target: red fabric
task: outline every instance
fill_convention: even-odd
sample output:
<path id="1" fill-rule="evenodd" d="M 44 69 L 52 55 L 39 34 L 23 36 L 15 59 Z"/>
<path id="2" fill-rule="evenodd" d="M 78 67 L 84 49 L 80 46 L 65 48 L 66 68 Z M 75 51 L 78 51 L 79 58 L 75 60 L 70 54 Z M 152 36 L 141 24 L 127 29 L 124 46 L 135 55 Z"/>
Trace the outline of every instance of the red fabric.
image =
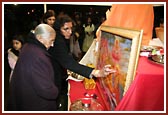
<path id="1" fill-rule="evenodd" d="M 97 87 L 101 87 L 100 86 L 96 81 L 96 88 L 92 90 L 86 90 L 84 87 L 84 86 L 83 82 L 77 82 L 70 80 L 69 79 L 70 87 L 70 92 L 69 90 L 70 94 L 69 92 L 70 98 L 71 103 L 77 100 L 78 99 L 87 97 L 83 94 L 87 93 L 90 94 L 96 94 L 98 98 L 97 97 L 97 101 L 104 107 L 104 110 L 109 110 L 109 104 L 108 106 L 106 102 L 105 104 L 105 100 L 104 102 L 100 92 Z"/>
<path id="2" fill-rule="evenodd" d="M 132 84 L 115 110 L 118 111 L 124 110 L 129 111 L 152 111 L 154 110 L 159 111 L 163 111 L 164 109 L 164 69 L 162 65 L 158 65 L 152 62 L 145 57 L 140 57 L 139 64 L 137 70 L 137 74 Z"/>
<path id="3" fill-rule="evenodd" d="M 144 30 L 143 35 L 142 41 L 142 45 L 148 45 L 150 40 L 152 39 L 153 24 L 154 20 L 154 15 L 153 8 L 152 4 L 113 4 L 110 10 L 106 12 L 106 14 L 107 20 L 101 25 L 104 25 L 116 27 L 121 27 L 133 29 L 142 29 Z"/>
<path id="4" fill-rule="evenodd" d="M 154 110 L 159 111 L 163 111 L 164 107 L 164 69 L 162 65 L 158 65 L 152 62 L 145 57 L 140 57 L 139 60 L 139 64 L 137 69 L 137 73 L 135 79 L 126 93 L 123 98 L 118 105 L 115 110 L 118 111 L 152 111 Z M 71 102 L 75 101 L 77 99 L 84 97 L 84 94 L 86 91 L 84 87 L 83 82 L 77 82 L 69 80 L 70 86 L 70 98 Z M 105 103 L 105 99 L 103 100 L 101 95 L 103 91 L 102 90 L 100 95 L 100 92 L 97 87 L 96 89 L 92 90 L 87 90 L 92 93 L 94 93 L 98 96 L 98 100 L 105 108 L 107 110 L 109 109 Z M 98 84 L 97 82 L 97 86 L 100 87 Z"/>

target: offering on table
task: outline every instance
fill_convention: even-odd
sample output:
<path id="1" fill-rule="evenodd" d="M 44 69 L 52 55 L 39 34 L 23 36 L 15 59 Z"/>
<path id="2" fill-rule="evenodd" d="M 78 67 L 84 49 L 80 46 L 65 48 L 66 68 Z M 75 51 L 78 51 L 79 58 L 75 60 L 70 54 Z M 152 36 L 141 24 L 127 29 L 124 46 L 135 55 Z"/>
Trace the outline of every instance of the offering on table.
<path id="1" fill-rule="evenodd" d="M 92 79 L 84 78 L 83 84 L 84 84 L 85 89 L 94 89 L 96 86 L 96 81 L 95 83 L 94 79 Z"/>
<path id="2" fill-rule="evenodd" d="M 91 98 L 82 98 L 80 99 L 79 99 L 73 102 L 72 103 L 70 107 L 70 111 L 103 111 L 104 109 L 102 105 L 95 99 Z"/>

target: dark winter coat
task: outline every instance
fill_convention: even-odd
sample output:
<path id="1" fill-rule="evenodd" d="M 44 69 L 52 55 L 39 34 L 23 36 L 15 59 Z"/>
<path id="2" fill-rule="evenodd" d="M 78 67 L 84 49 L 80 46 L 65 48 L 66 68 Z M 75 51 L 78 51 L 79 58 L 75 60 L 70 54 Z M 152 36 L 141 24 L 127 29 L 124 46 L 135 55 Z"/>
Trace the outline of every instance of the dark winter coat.
<path id="1" fill-rule="evenodd" d="M 58 95 L 58 89 L 56 85 L 54 83 L 54 72 L 52 64 L 50 58 L 51 58 L 49 54 L 43 44 L 40 43 L 40 42 L 33 38 L 28 43 L 24 45 L 20 54 L 19 57 L 18 61 L 15 67 L 10 85 L 10 92 L 8 100 L 7 108 L 8 110 L 21 111 L 45 111 L 56 110 L 56 99 Z"/>

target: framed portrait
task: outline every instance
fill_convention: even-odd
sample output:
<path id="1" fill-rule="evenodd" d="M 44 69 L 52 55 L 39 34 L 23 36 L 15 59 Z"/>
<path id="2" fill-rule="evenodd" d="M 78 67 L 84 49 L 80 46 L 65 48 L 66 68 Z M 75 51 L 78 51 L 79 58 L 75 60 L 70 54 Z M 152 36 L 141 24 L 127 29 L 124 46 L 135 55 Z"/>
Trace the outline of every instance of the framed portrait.
<path id="1" fill-rule="evenodd" d="M 143 30 L 135 30 L 124 28 L 105 26 L 101 26 L 100 29 L 100 36 L 97 38 L 100 40 L 99 44 L 97 61 L 96 64 L 96 68 L 99 69 L 103 68 L 105 65 L 109 64 L 113 67 L 111 68 L 116 70 L 116 72 L 112 74 L 111 74 L 104 78 L 99 78 L 99 80 L 98 80 L 100 84 L 99 88 L 98 88 L 101 94 L 104 101 L 108 102 L 110 106 L 106 109 L 110 110 L 114 110 L 131 84 L 134 79 L 135 74 L 139 57 L 140 47 L 142 39 Z"/>

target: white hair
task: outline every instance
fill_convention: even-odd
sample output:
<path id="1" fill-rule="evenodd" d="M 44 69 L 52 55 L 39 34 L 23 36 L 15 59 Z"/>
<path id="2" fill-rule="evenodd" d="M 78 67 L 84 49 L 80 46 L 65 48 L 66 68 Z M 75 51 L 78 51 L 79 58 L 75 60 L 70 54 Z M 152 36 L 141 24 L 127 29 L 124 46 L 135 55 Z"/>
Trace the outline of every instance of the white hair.
<path id="1" fill-rule="evenodd" d="M 47 24 L 39 24 L 35 29 L 34 34 L 36 35 L 34 36 L 40 35 L 42 38 L 47 39 L 49 38 L 51 34 L 55 34 L 55 30 L 50 26 Z"/>

